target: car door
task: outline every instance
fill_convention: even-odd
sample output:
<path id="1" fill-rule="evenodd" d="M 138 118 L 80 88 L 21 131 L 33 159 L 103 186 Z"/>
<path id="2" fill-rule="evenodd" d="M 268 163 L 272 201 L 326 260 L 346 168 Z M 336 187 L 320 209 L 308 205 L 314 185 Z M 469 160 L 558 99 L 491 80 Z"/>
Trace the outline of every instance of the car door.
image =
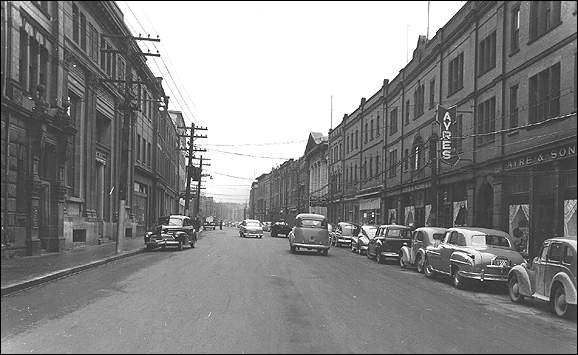
<path id="1" fill-rule="evenodd" d="M 376 238 L 383 233 L 383 228 L 379 227 L 376 232 L 373 236 L 369 236 L 368 251 L 367 250 L 368 255 L 373 255 L 374 253 Z"/>
<path id="2" fill-rule="evenodd" d="M 450 264 L 449 260 L 451 255 L 455 250 L 458 245 L 458 232 L 452 230 L 449 237 L 445 243 L 440 244 L 440 253 L 439 266 L 438 270 L 446 273 L 450 273 Z"/>
<path id="3" fill-rule="evenodd" d="M 548 262 L 546 267 L 544 267 L 544 289 L 545 295 L 549 295 L 550 290 L 553 277 L 559 272 L 562 271 L 562 261 L 564 257 L 564 244 L 560 242 L 553 242 L 550 246 L 548 253 Z"/>
<path id="4" fill-rule="evenodd" d="M 441 253 L 445 245 L 448 243 L 452 233 L 453 232 L 449 231 L 447 232 L 446 232 L 445 236 L 442 242 L 437 246 L 430 248 L 428 254 L 427 252 L 428 261 L 433 268 L 437 270 L 441 270 Z"/>
<path id="5" fill-rule="evenodd" d="M 544 282 L 545 278 L 545 270 L 547 266 L 548 261 L 548 257 L 550 242 L 546 241 L 543 245 L 541 251 L 540 256 L 534 259 L 532 267 L 535 273 L 534 275 L 535 285 L 535 290 L 534 288 L 536 294 L 544 296 L 545 294 L 545 286 Z"/>
<path id="6" fill-rule="evenodd" d="M 423 243 L 425 235 L 424 236 L 425 232 L 418 230 L 413 232 L 413 235 L 411 245 L 410 261 L 412 264 L 415 263 L 415 260 L 418 250 L 423 247 Z"/>

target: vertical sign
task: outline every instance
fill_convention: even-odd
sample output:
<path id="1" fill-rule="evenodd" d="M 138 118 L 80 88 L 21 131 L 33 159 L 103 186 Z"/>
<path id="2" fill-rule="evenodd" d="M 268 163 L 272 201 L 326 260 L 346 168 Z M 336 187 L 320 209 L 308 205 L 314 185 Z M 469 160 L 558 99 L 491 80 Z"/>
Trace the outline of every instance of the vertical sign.
<path id="1" fill-rule="evenodd" d="M 455 106 L 448 108 L 438 105 L 437 110 L 437 122 L 440 126 L 441 144 L 440 161 L 453 167 L 458 162 L 459 156 L 455 153 L 454 144 L 452 140 L 452 126 L 456 123 L 455 118 L 456 120 L 457 107 Z"/>

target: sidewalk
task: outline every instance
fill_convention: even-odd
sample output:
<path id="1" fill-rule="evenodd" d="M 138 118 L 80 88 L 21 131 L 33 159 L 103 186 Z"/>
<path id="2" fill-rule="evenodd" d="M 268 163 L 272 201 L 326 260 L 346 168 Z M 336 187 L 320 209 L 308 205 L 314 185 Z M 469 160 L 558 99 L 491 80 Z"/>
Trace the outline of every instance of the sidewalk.
<path id="1" fill-rule="evenodd" d="M 116 246 L 114 242 L 110 242 L 100 245 L 92 245 L 58 253 L 51 253 L 38 256 L 22 257 L 17 257 L 1 260 L 1 280 L 2 296 L 41 283 L 64 276 L 120 258 L 136 254 L 144 250 L 144 242 L 142 238 L 128 238 L 123 241 L 121 253 L 116 254 Z"/>

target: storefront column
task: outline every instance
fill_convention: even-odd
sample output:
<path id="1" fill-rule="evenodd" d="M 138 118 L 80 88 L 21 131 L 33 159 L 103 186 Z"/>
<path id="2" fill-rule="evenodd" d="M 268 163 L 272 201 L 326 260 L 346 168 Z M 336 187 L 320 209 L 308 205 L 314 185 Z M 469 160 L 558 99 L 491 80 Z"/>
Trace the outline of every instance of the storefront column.
<path id="1" fill-rule="evenodd" d="M 474 213 L 475 205 L 474 201 L 475 193 L 475 183 L 471 182 L 466 184 L 466 189 L 467 211 L 467 217 L 466 222 L 467 226 L 474 226 L 474 218 L 475 214 Z"/>
<path id="2" fill-rule="evenodd" d="M 535 177 L 534 170 L 530 168 L 529 187 L 529 194 L 528 198 L 529 208 L 529 218 L 530 222 L 529 235 L 530 237 L 528 243 L 529 244 L 528 249 L 529 257 L 532 258 L 538 255 L 539 246 L 536 241 L 534 235 L 536 229 L 534 219 L 535 221 L 536 204 L 535 181 Z"/>
<path id="3" fill-rule="evenodd" d="M 405 221 L 405 215 L 403 209 L 402 197 L 400 195 L 397 199 L 397 211 L 396 224 L 398 224 L 403 225 Z"/>
<path id="4" fill-rule="evenodd" d="M 505 222 L 506 218 L 503 218 L 507 215 L 504 211 L 503 202 L 503 183 L 502 178 L 495 178 L 492 185 L 494 197 L 493 198 L 493 211 L 492 222 L 493 228 L 503 230 L 507 230 Z"/>
<path id="5" fill-rule="evenodd" d="M 555 217 L 553 222 L 554 235 L 559 236 L 564 236 L 564 199 L 565 185 L 564 187 L 560 172 L 561 169 L 559 160 L 554 164 L 554 168 L 555 180 L 553 189 L 554 201 L 554 215 Z"/>

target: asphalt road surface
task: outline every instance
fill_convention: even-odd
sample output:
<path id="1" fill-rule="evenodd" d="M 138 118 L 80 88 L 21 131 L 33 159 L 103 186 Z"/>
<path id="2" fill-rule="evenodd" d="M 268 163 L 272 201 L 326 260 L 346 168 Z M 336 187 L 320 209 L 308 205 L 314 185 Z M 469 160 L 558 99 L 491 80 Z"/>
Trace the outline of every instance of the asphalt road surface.
<path id="1" fill-rule="evenodd" d="M 271 238 L 267 232 L 263 239 L 241 239 L 234 228 L 206 232 L 194 250 L 149 252 L 121 260 L 3 298 L 1 302 L 1 353 L 12 353 L 348 353 L 577 353 L 577 320 L 558 319 L 541 303 L 512 304 L 502 288 L 456 290 L 444 279 L 430 280 L 412 270 L 401 270 L 398 264 L 380 265 L 345 248 L 332 248 L 327 257 L 308 252 L 291 255 L 286 238 Z"/>

